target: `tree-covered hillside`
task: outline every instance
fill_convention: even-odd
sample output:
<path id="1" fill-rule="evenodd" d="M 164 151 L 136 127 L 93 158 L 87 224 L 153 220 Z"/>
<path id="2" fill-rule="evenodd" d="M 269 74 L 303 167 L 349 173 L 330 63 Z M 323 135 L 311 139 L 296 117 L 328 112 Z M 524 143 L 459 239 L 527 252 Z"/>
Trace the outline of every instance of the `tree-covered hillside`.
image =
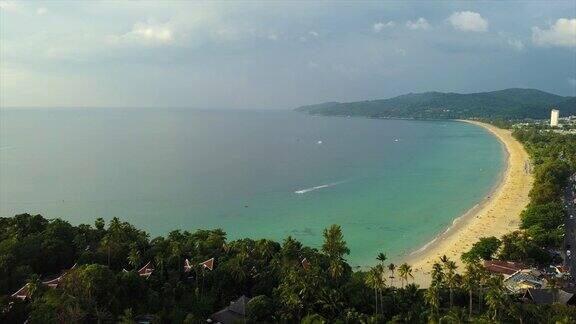
<path id="1" fill-rule="evenodd" d="M 576 97 L 572 97 L 562 102 L 557 105 L 557 108 L 562 112 L 567 111 L 565 112 L 569 112 L 571 111 L 573 113 L 576 106 Z"/>
<path id="2" fill-rule="evenodd" d="M 564 97 L 533 89 L 506 89 L 498 91 L 465 94 L 436 92 L 412 93 L 387 99 L 344 103 L 332 102 L 300 107 L 296 110 L 320 115 L 355 116 L 405 118 L 430 118 L 437 119 L 444 118 L 448 119 L 469 118 L 500 119 L 522 119 L 526 118 L 539 119 L 549 118 L 551 107 L 560 107 L 562 115 L 576 114 L 576 97 Z"/>

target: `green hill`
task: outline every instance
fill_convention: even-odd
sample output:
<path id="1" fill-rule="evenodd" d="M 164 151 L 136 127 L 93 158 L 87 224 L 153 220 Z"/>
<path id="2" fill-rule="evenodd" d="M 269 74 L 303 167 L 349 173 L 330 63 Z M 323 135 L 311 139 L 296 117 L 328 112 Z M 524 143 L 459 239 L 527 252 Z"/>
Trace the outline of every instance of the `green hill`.
<path id="1" fill-rule="evenodd" d="M 435 92 L 411 93 L 387 99 L 343 103 L 333 102 L 303 106 L 295 110 L 320 115 L 353 116 L 408 118 L 436 118 L 447 119 L 470 118 L 509 119 L 522 119 L 527 118 L 540 119 L 549 118 L 550 108 L 559 107 L 563 116 L 576 114 L 576 97 L 565 97 L 533 89 L 522 89 L 515 88 L 496 91 L 465 94 Z"/>
<path id="2" fill-rule="evenodd" d="M 557 108 L 560 109 L 562 117 L 563 116 L 568 116 L 571 111 L 573 115 L 576 108 L 576 97 L 570 97 L 570 98 L 562 102 L 557 105 Z"/>

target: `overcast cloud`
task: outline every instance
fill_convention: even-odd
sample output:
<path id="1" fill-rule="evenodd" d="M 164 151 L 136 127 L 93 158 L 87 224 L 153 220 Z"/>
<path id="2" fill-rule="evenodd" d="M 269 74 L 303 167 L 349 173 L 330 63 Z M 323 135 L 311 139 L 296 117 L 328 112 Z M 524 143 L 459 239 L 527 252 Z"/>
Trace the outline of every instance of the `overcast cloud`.
<path id="1" fill-rule="evenodd" d="M 326 101 L 349 101 L 390 97 L 408 92 L 437 91 L 473 92 L 515 87 L 530 87 L 565 95 L 576 95 L 576 5 L 575 1 L 447 2 L 336 2 L 201 2 L 63 1 L 15 2 L 1 0 L 0 5 L 0 103 L 1 107 L 20 106 L 84 107 L 89 106 L 138 106 L 212 108 L 251 108 L 282 109 Z"/>

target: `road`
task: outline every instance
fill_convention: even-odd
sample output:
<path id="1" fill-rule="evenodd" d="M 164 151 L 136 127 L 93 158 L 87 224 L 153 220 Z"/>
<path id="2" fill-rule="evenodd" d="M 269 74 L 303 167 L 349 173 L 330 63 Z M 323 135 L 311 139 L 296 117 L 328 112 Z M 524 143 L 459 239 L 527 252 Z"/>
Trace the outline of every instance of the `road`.
<path id="1" fill-rule="evenodd" d="M 565 265 L 569 267 L 573 282 L 576 277 L 576 255 L 573 254 L 576 252 L 576 203 L 575 201 L 576 197 L 575 193 L 576 189 L 576 175 L 572 175 L 567 186 L 564 191 L 564 202 L 567 212 L 565 227 L 566 232 L 565 239 L 565 250 L 570 249 L 571 253 L 570 257 L 566 256 L 565 261 Z"/>

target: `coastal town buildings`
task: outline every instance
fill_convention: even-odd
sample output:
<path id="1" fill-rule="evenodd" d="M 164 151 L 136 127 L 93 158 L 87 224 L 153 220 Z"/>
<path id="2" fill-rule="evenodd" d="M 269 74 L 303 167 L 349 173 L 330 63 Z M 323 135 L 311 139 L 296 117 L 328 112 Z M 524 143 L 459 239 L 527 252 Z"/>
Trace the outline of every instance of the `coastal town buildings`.
<path id="1" fill-rule="evenodd" d="M 551 112 L 551 119 L 541 119 L 535 120 L 527 119 L 515 122 L 512 126 L 513 129 L 521 129 L 527 127 L 531 127 L 535 125 L 540 126 L 540 132 L 552 132 L 567 135 L 572 134 L 576 134 L 576 115 L 571 115 L 563 117 L 560 117 L 560 113 L 559 110 L 553 109 Z"/>

